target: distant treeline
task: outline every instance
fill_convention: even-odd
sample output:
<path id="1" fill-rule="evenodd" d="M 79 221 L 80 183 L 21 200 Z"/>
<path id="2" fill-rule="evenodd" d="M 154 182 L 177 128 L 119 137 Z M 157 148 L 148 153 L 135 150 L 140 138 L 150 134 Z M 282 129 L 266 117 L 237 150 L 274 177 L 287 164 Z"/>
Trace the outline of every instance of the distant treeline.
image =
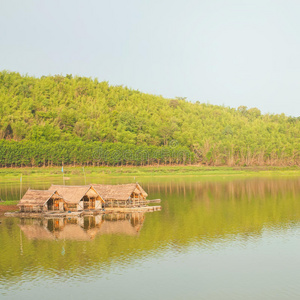
<path id="1" fill-rule="evenodd" d="M 106 82 L 100 82 L 96 79 L 60 75 L 36 77 L 22 76 L 18 73 L 3 71 L 0 74 L 0 141 L 2 140 L 0 152 L 0 165 L 57 165 L 63 162 L 67 164 L 133 164 L 176 163 L 197 163 L 211 165 L 300 165 L 300 118 L 281 115 L 261 114 L 260 109 L 241 106 L 237 109 L 197 102 L 192 104 L 181 97 L 170 99 L 144 93 L 121 86 L 111 86 Z M 132 158 L 123 153 L 121 158 L 107 156 L 103 157 L 98 153 L 103 148 L 122 152 L 147 153 L 147 158 Z M 173 158 L 167 153 L 171 149 L 186 149 L 189 158 Z M 156 150 L 161 154 L 153 154 Z"/>
<path id="2" fill-rule="evenodd" d="M 105 144 L 98 142 L 68 142 L 46 143 L 26 141 L 19 142 L 0 140 L 0 167 L 44 166 L 77 165 L 82 165 L 99 166 L 108 165 L 112 166 L 119 165 L 142 165 L 165 164 L 189 164 L 194 162 L 194 153 L 190 151 L 185 147 L 179 146 L 170 147 L 143 146 L 139 146 L 120 144 Z"/>

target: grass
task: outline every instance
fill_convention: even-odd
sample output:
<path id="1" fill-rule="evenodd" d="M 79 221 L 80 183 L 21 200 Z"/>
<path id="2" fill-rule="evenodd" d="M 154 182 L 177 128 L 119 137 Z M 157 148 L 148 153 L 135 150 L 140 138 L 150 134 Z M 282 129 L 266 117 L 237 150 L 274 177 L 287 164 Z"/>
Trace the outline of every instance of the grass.
<path id="1" fill-rule="evenodd" d="M 15 205 L 17 205 L 19 201 L 20 200 L 13 200 L 9 201 L 6 201 L 0 202 L 0 206 Z"/>
<path id="2" fill-rule="evenodd" d="M 156 166 L 134 167 L 130 166 L 116 167 L 84 167 L 85 176 L 90 177 L 96 176 L 105 177 L 116 177 L 139 176 L 151 177 L 172 176 L 252 176 L 274 176 L 278 175 L 295 176 L 300 176 L 300 167 L 270 167 L 266 166 L 262 167 L 221 167 L 199 166 L 168 166 Z M 51 167 L 31 168 L 28 167 L 24 168 L 0 168 L 0 177 L 1 181 L 13 181 L 20 180 L 21 173 L 23 180 L 39 178 L 57 178 L 62 176 L 61 167 Z M 64 166 L 64 177 L 81 177 L 84 175 L 82 167 Z"/>

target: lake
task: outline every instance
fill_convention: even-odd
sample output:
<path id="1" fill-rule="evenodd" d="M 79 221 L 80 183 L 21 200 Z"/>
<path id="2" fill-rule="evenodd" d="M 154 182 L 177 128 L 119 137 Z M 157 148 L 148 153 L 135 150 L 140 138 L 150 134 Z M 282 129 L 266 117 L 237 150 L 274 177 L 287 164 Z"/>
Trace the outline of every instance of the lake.
<path id="1" fill-rule="evenodd" d="M 101 299 L 300 299 L 300 178 L 294 176 L 276 177 L 206 177 L 188 176 L 184 178 L 173 177 L 157 178 L 139 178 L 139 182 L 149 194 L 148 199 L 161 198 L 162 211 L 149 213 L 118 214 L 74 219 L 24 219 L 0 217 L 0 299 Z M 19 199 L 20 195 L 20 186 L 18 181 L 12 182 L 0 183 L 0 197 L 5 200 Z M 28 187 L 46 189 L 53 183 L 61 183 L 44 179 L 36 182 L 23 182 L 21 193 L 23 195 Z M 133 178 L 107 178 L 104 183 L 119 183 L 132 182 Z M 85 184 L 81 178 L 70 179 L 66 184 Z M 87 178 L 88 182 L 100 183 L 104 180 Z"/>

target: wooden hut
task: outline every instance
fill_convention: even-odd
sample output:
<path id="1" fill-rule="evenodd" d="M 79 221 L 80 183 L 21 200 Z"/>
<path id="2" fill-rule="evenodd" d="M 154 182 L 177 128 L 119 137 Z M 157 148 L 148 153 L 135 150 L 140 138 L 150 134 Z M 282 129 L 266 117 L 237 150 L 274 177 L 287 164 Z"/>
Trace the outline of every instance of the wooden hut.
<path id="1" fill-rule="evenodd" d="M 63 197 L 66 202 L 67 210 L 70 211 L 95 210 L 99 210 L 103 208 L 105 201 L 92 186 L 73 186 L 55 185 L 51 185 L 48 191 L 56 191 Z"/>
<path id="2" fill-rule="evenodd" d="M 36 212 L 59 211 L 64 211 L 66 207 L 66 204 L 63 198 L 58 194 L 56 190 L 34 190 L 28 189 L 23 197 L 18 204 L 20 212 Z"/>
<path id="3" fill-rule="evenodd" d="M 105 201 L 105 207 L 131 207 L 142 206 L 146 204 L 147 193 L 143 190 L 139 184 L 129 184 L 111 185 L 95 184 L 91 184 L 94 188 Z"/>

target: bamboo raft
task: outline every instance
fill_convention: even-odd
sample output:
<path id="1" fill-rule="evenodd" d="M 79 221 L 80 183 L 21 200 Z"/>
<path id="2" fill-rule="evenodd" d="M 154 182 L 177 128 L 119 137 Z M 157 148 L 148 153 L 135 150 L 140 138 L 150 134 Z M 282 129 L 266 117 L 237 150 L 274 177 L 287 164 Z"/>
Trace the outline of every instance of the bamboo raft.
<path id="1" fill-rule="evenodd" d="M 105 213 L 111 213 L 134 212 L 146 212 L 161 211 L 161 206 L 142 206 L 140 207 L 132 207 L 128 208 L 124 207 L 117 207 L 107 208 L 105 209 Z"/>
<path id="2" fill-rule="evenodd" d="M 161 211 L 161 206 L 142 206 L 140 207 L 117 207 L 107 208 L 104 210 L 91 210 L 87 211 L 69 212 L 38 212 L 40 213 L 34 212 L 7 212 L 3 215 L 7 217 L 32 218 L 55 218 L 73 217 L 90 216 L 102 214 L 118 213 L 122 213 L 127 212 L 125 213 L 136 212 L 148 212 Z"/>
<path id="3" fill-rule="evenodd" d="M 51 185 L 48 190 L 36 190 L 28 189 L 18 204 L 20 212 L 8 212 L 4 214 L 5 216 L 26 218 L 30 217 L 34 218 L 39 217 L 48 218 L 52 218 L 86 216 L 90 216 L 109 213 L 124 212 L 128 213 L 135 212 L 146 212 L 161 211 L 161 206 L 150 205 L 153 203 L 160 203 L 161 199 L 145 200 L 148 195 L 137 182 L 132 184 L 109 185 L 95 184 L 80 186 Z"/>
<path id="4" fill-rule="evenodd" d="M 148 204 L 151 203 L 161 203 L 161 199 L 154 199 L 152 200 L 146 200 L 147 205 Z"/>

